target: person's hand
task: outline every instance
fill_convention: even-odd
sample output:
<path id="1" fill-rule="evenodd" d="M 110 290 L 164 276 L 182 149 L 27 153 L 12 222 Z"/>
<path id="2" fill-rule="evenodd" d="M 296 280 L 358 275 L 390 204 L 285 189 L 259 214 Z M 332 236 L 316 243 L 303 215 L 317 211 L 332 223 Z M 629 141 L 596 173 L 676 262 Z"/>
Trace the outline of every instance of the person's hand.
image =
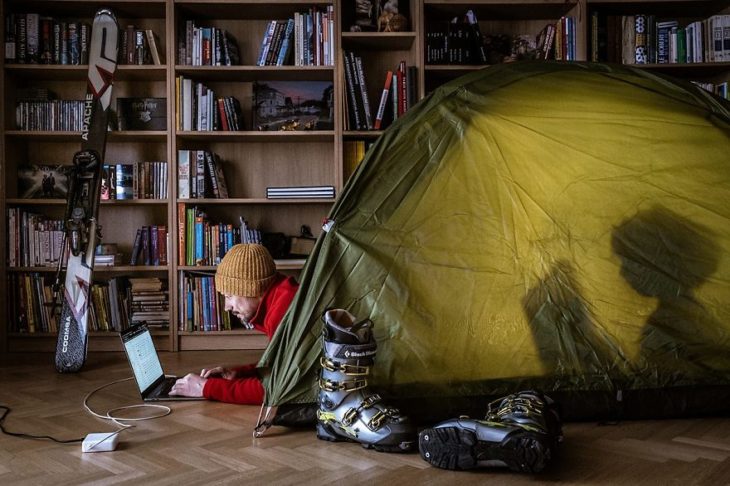
<path id="1" fill-rule="evenodd" d="M 204 378 L 215 377 L 220 377 L 228 380 L 232 380 L 236 378 L 236 371 L 226 368 L 222 366 L 217 366 L 212 368 L 205 368 L 201 370 L 200 377 Z"/>
<path id="2" fill-rule="evenodd" d="M 184 377 L 177 380 L 168 394 L 188 397 L 203 397 L 203 389 L 207 380 L 201 376 L 191 373 L 189 373 Z"/>

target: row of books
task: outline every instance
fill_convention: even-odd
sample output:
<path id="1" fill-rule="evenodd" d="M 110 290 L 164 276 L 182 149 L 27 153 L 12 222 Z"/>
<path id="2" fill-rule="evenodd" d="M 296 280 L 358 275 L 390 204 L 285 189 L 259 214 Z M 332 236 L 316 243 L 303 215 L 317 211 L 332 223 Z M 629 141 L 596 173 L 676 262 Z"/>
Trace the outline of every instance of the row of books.
<path id="1" fill-rule="evenodd" d="M 310 8 L 307 12 L 295 12 L 293 18 L 282 20 L 272 20 L 267 26 L 262 38 L 256 65 L 260 66 L 283 65 L 292 64 L 296 66 L 311 66 L 334 65 L 334 27 L 335 19 L 334 6 L 329 5 L 321 9 L 317 7 Z"/>
<path id="2" fill-rule="evenodd" d="M 53 297 L 51 286 L 40 273 L 28 273 L 24 274 L 8 274 L 8 320 L 10 332 L 30 333 L 43 332 L 57 332 L 58 312 L 51 312 L 51 304 Z"/>
<path id="3" fill-rule="evenodd" d="M 48 100 L 46 101 L 18 101 L 16 105 L 16 128 L 25 131 L 81 131 L 83 119 L 83 100 Z"/>
<path id="4" fill-rule="evenodd" d="M 217 154 L 206 150 L 178 150 L 178 195 L 179 199 L 204 198 L 228 198 L 228 190 L 220 158 Z"/>
<path id="5" fill-rule="evenodd" d="M 168 199 L 167 179 L 168 175 L 168 163 L 163 161 L 146 161 L 127 164 L 110 164 L 104 165 L 102 175 L 101 200 L 160 199 Z"/>
<path id="6" fill-rule="evenodd" d="M 692 81 L 693 83 L 710 92 L 722 98 L 730 100 L 730 94 L 727 81 L 717 84 L 704 82 Z"/>
<path id="7" fill-rule="evenodd" d="M 401 61 L 393 71 L 387 70 L 385 80 L 375 113 L 373 112 L 368 93 L 366 75 L 364 71 L 362 58 L 353 52 L 344 51 L 344 63 L 346 83 L 345 92 L 345 124 L 347 130 L 379 130 L 384 128 L 391 122 L 406 113 L 409 108 L 415 104 L 417 95 L 417 70 L 415 66 L 407 66 L 405 61 Z"/>
<path id="8" fill-rule="evenodd" d="M 600 12 L 593 12 L 591 19 L 591 57 L 592 61 L 621 62 L 625 64 L 648 64 L 722 62 L 730 61 L 730 15 L 715 15 L 703 20 L 698 20 L 682 26 L 678 20 L 658 20 L 655 15 L 638 14 L 634 15 L 607 15 Z"/>
<path id="9" fill-rule="evenodd" d="M 149 225 L 137 229 L 130 257 L 129 264 L 133 266 L 138 265 L 166 266 L 168 262 L 168 233 L 166 225 Z"/>
<path id="10" fill-rule="evenodd" d="M 19 208 L 7 208 L 8 226 L 8 267 L 55 267 L 58 263 L 59 259 L 66 255 L 68 247 L 64 247 L 64 221 L 51 219 L 43 215 L 31 213 Z"/>
<path id="11" fill-rule="evenodd" d="M 299 198 L 303 199 L 310 198 L 335 198 L 335 190 L 334 186 L 328 186 L 297 186 L 275 187 L 266 187 L 266 197 L 269 199 L 278 199 Z"/>
<path id="12" fill-rule="evenodd" d="M 238 324 L 238 320 L 225 310 L 224 297 L 216 292 L 215 280 L 213 276 L 208 276 L 186 273 L 180 280 L 180 288 L 179 311 L 180 317 L 178 330 L 187 332 L 200 331 L 206 332 L 228 330 L 232 329 L 232 320 Z"/>
<path id="13" fill-rule="evenodd" d="M 107 332 L 111 331 L 118 332 L 124 330 L 130 326 L 129 309 L 131 297 L 127 279 L 123 277 L 115 277 L 104 283 L 93 283 L 90 290 L 91 296 L 91 304 L 89 308 L 89 331 L 96 331 Z"/>
<path id="14" fill-rule="evenodd" d="M 179 264 L 190 266 L 206 266 L 219 264 L 226 252 L 234 245 L 242 242 L 242 229 L 245 233 L 247 238 L 251 238 L 250 228 L 231 224 L 211 222 L 206 213 L 197 207 L 187 207 L 181 203 L 178 207 L 178 238 Z"/>
<path id="15" fill-rule="evenodd" d="M 183 65 L 202 66 L 231 66 L 240 64 L 240 56 L 238 46 L 234 37 L 226 30 L 213 27 L 198 27 L 195 20 L 187 20 L 183 27 L 183 31 L 179 33 L 178 52 L 178 63 Z"/>
<path id="16" fill-rule="evenodd" d="M 78 21 L 67 21 L 39 15 L 38 13 L 11 13 L 5 17 L 5 63 L 52 64 L 75 65 L 88 64 L 89 47 L 91 28 L 89 24 Z"/>
<path id="17" fill-rule="evenodd" d="M 153 30 L 149 29 L 142 30 L 138 29 L 133 25 L 127 25 L 126 29 L 120 31 L 118 58 L 119 64 L 139 65 L 148 64 L 160 65 L 163 64 L 162 59 L 158 45 L 159 41 Z"/>
<path id="18" fill-rule="evenodd" d="M 373 141 L 357 140 L 347 140 L 343 142 L 343 157 L 344 179 L 346 181 L 350 178 L 364 158 L 366 152 L 374 142 Z"/>
<path id="19" fill-rule="evenodd" d="M 487 58 L 484 46 L 484 39 L 481 33 L 477 19 L 473 11 L 469 10 L 462 19 L 455 18 L 450 21 L 429 23 L 425 39 L 426 49 L 426 64 L 487 64 Z"/>
<path id="20" fill-rule="evenodd" d="M 216 97 L 215 93 L 203 84 L 179 75 L 176 79 L 176 101 L 177 115 L 176 126 L 178 130 L 189 131 L 237 131 L 242 129 L 241 109 L 239 101 L 234 96 Z"/>

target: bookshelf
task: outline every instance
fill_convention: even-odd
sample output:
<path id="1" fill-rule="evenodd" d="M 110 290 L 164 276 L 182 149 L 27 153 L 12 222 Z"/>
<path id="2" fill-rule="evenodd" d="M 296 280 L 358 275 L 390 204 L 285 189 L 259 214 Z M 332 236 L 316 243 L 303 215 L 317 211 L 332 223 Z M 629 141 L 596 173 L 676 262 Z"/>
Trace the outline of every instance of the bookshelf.
<path id="1" fill-rule="evenodd" d="M 119 65 L 115 79 L 113 108 L 117 97 L 158 97 L 167 99 L 167 130 L 109 132 L 106 163 L 130 163 L 140 161 L 168 161 L 168 198 L 102 201 L 100 212 L 104 241 L 117 243 L 125 258 L 129 257 L 136 229 L 144 225 L 165 225 L 168 229 L 168 266 L 119 265 L 95 268 L 95 279 L 103 282 L 118 276 L 157 277 L 168 280 L 171 326 L 153 331 L 157 346 L 164 350 L 261 349 L 266 345 L 263 335 L 241 329 L 213 332 L 179 331 L 179 285 L 186 275 L 196 272 L 214 273 L 215 265 L 197 266 L 181 265 L 177 241 L 180 208 L 198 207 L 214 222 L 236 223 L 243 216 L 251 227 L 295 236 L 304 223 L 317 235 L 334 199 L 266 199 L 266 186 L 332 185 L 339 195 L 350 172 L 346 158 L 353 143 L 371 144 L 384 130 L 356 130 L 347 124 L 347 81 L 342 53 L 351 51 L 361 58 L 366 90 L 374 114 L 382 92 L 386 72 L 395 70 L 401 61 L 415 68 L 414 99 L 419 100 L 446 82 L 485 66 L 428 63 L 426 48 L 431 25 L 475 12 L 482 35 L 537 35 L 545 25 L 568 15 L 575 19 L 575 58 L 583 61 L 591 58 L 592 12 L 610 15 L 652 14 L 661 19 L 677 19 L 681 25 L 730 12 L 730 0 L 510 0 L 399 0 L 399 10 L 409 20 L 403 32 L 350 31 L 357 20 L 353 0 L 113 0 L 102 3 L 115 11 L 121 29 L 130 24 L 157 32 L 163 65 Z M 63 217 L 64 199 L 22 199 L 16 185 L 18 167 L 25 163 L 69 164 L 79 145 L 79 131 L 21 131 L 15 127 L 15 104 L 19 91 L 28 86 L 51 89 L 60 99 L 81 99 L 85 88 L 86 66 L 8 63 L 0 58 L 0 96 L 4 103 L 0 123 L 0 209 L 4 222 L 0 227 L 0 305 L 4 317 L 9 306 L 9 279 L 33 272 L 51 279 L 53 267 L 8 267 L 8 210 L 17 208 L 56 219 Z M 252 121 L 254 83 L 289 82 L 296 81 L 329 82 L 333 84 L 332 129 L 305 131 L 257 131 Z M 257 66 L 257 59 L 264 34 L 271 20 L 291 18 L 295 13 L 334 6 L 334 65 Z M 180 75 L 206 85 L 219 96 L 235 96 L 241 104 L 241 131 L 184 131 L 177 127 L 176 80 Z M 228 185 L 229 199 L 183 199 L 178 196 L 177 164 L 178 150 L 205 150 L 218 154 Z M 240 64 L 230 66 L 191 66 L 179 58 L 178 50 L 187 20 L 194 20 L 196 25 L 226 30 L 238 43 Z M 2 0 L 0 15 L 31 13 L 88 22 L 102 2 L 87 0 Z M 730 79 L 730 59 L 726 62 L 642 65 L 638 67 L 693 80 L 717 83 Z M 16 333 L 0 325 L 0 351 L 52 351 L 56 345 L 54 333 Z M 89 350 L 121 350 L 116 333 L 92 332 Z M 303 259 L 276 259 L 277 269 L 295 276 L 304 265 Z"/>

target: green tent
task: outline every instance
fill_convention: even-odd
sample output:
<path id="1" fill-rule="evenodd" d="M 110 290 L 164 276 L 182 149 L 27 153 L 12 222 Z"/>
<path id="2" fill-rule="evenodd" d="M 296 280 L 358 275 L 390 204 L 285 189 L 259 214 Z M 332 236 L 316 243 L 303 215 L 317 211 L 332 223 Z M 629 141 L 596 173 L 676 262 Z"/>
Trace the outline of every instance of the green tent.
<path id="1" fill-rule="evenodd" d="M 568 418 L 664 416 L 729 410 L 730 371 L 730 111 L 727 103 L 688 83 L 672 81 L 640 69 L 602 64 L 537 62 L 499 65 L 466 75 L 437 89 L 382 135 L 344 189 L 330 214 L 331 226 L 320 238 L 302 273 L 300 291 L 258 366 L 263 369 L 267 406 L 316 403 L 322 312 L 336 306 L 374 322 L 378 353 L 371 385 L 413 417 L 430 420 L 462 413 L 483 414 L 489 398 L 534 386 L 561 398 Z"/>

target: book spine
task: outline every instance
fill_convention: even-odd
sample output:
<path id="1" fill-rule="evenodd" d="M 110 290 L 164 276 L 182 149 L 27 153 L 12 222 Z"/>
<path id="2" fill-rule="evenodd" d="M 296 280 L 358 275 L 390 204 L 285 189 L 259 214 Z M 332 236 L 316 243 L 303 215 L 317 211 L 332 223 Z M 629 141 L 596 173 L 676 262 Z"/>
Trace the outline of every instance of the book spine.
<path id="1" fill-rule="evenodd" d="M 353 56 L 355 63 L 358 80 L 359 82 L 360 94 L 362 101 L 365 123 L 365 128 L 369 130 L 373 129 L 372 117 L 371 112 L 367 87 L 363 67 L 362 58 L 359 56 Z"/>
<path id="2" fill-rule="evenodd" d="M 383 90 L 381 96 L 373 128 L 376 130 L 380 130 L 383 123 L 383 119 L 385 112 L 389 99 L 389 94 L 392 81 L 393 73 L 392 71 L 388 70 L 386 74 L 386 77 Z"/>

